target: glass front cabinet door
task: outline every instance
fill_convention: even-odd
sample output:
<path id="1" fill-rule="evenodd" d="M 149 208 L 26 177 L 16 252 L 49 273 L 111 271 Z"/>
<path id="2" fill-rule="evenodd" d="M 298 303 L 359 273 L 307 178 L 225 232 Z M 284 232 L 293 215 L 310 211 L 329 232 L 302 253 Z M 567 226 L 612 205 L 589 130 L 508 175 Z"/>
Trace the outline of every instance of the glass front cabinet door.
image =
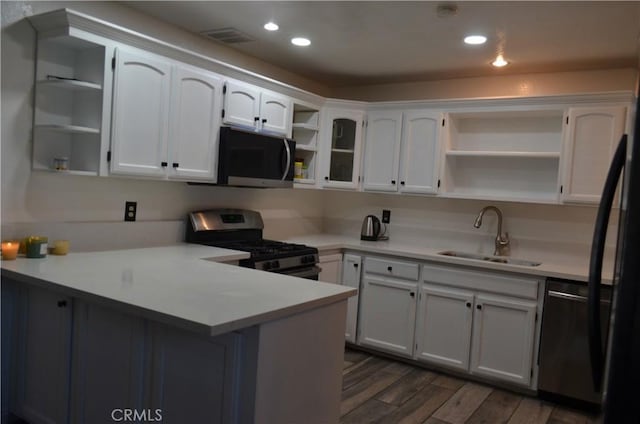
<path id="1" fill-rule="evenodd" d="M 360 162 L 362 142 L 362 131 L 364 115 L 363 111 L 332 109 L 327 109 L 323 138 L 324 144 L 322 186 L 350 189 L 357 188 L 360 175 Z"/>

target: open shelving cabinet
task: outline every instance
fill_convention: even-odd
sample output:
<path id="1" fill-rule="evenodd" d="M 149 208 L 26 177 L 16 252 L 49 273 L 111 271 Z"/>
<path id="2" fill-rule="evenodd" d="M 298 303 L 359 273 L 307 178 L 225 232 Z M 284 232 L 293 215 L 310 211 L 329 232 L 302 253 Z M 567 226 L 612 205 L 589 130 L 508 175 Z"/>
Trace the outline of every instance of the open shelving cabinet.
<path id="1" fill-rule="evenodd" d="M 109 112 L 104 105 L 107 48 L 103 45 L 72 36 L 64 35 L 38 39 L 33 146 L 33 169 L 57 172 L 54 168 L 54 159 L 59 158 L 68 158 L 68 170 L 62 172 L 80 175 L 100 175 L 103 140 L 107 138 L 103 132 L 108 123 L 103 116 Z"/>
<path id="2" fill-rule="evenodd" d="M 462 112 L 448 114 L 448 131 L 445 137 L 443 183 L 441 194 L 448 197 L 457 197 L 499 200 L 532 201 L 540 203 L 554 203 L 558 201 L 563 132 L 564 110 L 551 109 L 545 110 Z"/>
<path id="3" fill-rule="evenodd" d="M 310 185 L 315 184 L 316 180 L 316 170 L 318 159 L 318 138 L 320 123 L 320 107 L 294 100 L 293 107 L 292 137 L 296 142 L 296 147 L 295 158 L 303 160 L 303 178 L 296 178 L 294 183 Z"/>

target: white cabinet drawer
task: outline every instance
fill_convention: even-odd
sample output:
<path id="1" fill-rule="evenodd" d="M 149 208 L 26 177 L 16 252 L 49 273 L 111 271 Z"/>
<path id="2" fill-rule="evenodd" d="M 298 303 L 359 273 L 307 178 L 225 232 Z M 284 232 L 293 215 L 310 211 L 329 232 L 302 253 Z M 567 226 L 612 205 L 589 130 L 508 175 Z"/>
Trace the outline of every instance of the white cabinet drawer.
<path id="1" fill-rule="evenodd" d="M 434 265 L 423 265 L 422 278 L 423 282 L 433 283 L 456 287 L 495 293 L 510 296 L 532 299 L 537 299 L 538 295 L 538 284 L 540 280 L 535 278 L 529 278 L 522 276 L 512 276 L 492 271 L 472 270 Z"/>
<path id="2" fill-rule="evenodd" d="M 364 269 L 366 273 L 370 273 L 416 281 L 418 280 L 419 270 L 419 265 L 415 263 L 377 258 L 366 257 Z"/>

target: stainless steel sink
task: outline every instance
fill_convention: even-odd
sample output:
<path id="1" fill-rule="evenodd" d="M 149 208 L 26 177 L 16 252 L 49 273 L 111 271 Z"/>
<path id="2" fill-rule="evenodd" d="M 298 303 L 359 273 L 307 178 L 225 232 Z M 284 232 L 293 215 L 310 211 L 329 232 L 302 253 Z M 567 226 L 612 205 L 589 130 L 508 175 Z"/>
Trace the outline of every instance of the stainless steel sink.
<path id="1" fill-rule="evenodd" d="M 443 251 L 437 253 L 440 255 L 469 259 L 490 262 L 524 266 L 535 267 L 541 265 L 541 262 L 536 262 L 525 260 L 506 257 L 490 256 L 485 255 L 466 252 L 452 251 Z"/>

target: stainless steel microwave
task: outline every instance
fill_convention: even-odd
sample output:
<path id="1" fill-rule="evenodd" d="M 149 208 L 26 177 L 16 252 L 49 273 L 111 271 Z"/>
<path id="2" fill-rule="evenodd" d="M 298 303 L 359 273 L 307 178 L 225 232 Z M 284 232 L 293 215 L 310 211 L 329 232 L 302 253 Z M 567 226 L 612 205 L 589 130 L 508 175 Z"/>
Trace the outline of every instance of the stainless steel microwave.
<path id="1" fill-rule="evenodd" d="M 289 188 L 293 186 L 294 170 L 295 140 L 276 137 L 229 127 L 221 127 L 220 131 L 218 169 L 218 185 L 225 185 L 247 187 L 276 188 Z"/>

